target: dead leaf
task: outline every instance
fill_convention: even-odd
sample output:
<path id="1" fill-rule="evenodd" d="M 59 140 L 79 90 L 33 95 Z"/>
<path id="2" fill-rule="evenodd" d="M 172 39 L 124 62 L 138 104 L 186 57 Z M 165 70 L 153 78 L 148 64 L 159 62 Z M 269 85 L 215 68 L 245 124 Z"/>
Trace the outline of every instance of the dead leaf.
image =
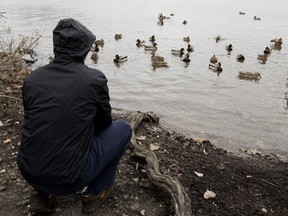
<path id="1" fill-rule="evenodd" d="M 216 194 L 214 192 L 207 189 L 205 193 L 204 192 L 204 197 L 205 199 L 214 198 L 216 197 Z"/>
<path id="2" fill-rule="evenodd" d="M 156 143 L 152 143 L 151 145 L 150 143 L 150 150 L 153 151 L 160 149 L 160 144 Z"/>
<path id="3" fill-rule="evenodd" d="M 7 144 L 11 142 L 12 140 L 9 138 L 8 138 L 2 142 L 4 143 L 2 144 Z"/>
<path id="4" fill-rule="evenodd" d="M 136 137 L 136 139 L 141 141 L 146 140 L 146 136 L 140 136 Z"/>
<path id="5" fill-rule="evenodd" d="M 201 173 L 194 171 L 195 174 L 199 177 L 203 177 L 203 173 Z"/>

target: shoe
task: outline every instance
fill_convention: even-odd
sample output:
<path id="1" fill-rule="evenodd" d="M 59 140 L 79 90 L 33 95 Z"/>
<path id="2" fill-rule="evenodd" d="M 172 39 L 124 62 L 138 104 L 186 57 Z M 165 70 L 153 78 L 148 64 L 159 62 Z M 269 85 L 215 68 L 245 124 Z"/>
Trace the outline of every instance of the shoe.
<path id="1" fill-rule="evenodd" d="M 90 213 L 96 211 L 109 197 L 112 191 L 112 188 L 110 188 L 101 192 L 96 195 L 93 195 L 89 193 L 86 193 L 82 194 L 82 211 L 85 213 Z"/>
<path id="2" fill-rule="evenodd" d="M 48 194 L 44 192 L 38 191 L 34 189 L 33 188 L 32 194 L 30 197 L 30 201 L 28 206 L 28 210 L 29 212 L 38 213 L 47 213 L 56 211 L 57 205 L 56 197 L 51 194 Z"/>

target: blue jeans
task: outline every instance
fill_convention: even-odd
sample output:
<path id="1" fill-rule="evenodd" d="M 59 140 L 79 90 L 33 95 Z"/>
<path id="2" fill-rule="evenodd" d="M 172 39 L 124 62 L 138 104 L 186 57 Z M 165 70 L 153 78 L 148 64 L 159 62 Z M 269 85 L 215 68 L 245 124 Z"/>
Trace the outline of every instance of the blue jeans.
<path id="1" fill-rule="evenodd" d="M 127 148 L 132 136 L 132 131 L 131 127 L 128 122 L 121 119 L 118 119 L 112 123 L 109 127 L 95 135 L 92 140 L 89 152 L 90 164 L 86 178 L 84 181 L 86 182 L 88 187 L 87 192 L 95 195 L 104 190 L 109 188 L 113 186 L 115 179 L 115 175 L 117 170 L 117 166 L 120 160 Z"/>

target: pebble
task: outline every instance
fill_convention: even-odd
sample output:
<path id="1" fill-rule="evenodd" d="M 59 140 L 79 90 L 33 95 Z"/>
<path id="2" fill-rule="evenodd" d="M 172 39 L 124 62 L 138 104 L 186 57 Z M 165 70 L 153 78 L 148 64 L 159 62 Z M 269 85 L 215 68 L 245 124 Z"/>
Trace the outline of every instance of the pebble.
<path id="1" fill-rule="evenodd" d="M 6 189 L 6 187 L 2 186 L 0 186 L 0 191 L 2 191 Z"/>
<path id="2" fill-rule="evenodd" d="M 0 174 L 4 174 L 6 171 L 6 169 L 2 169 L 1 171 L 0 169 Z"/>

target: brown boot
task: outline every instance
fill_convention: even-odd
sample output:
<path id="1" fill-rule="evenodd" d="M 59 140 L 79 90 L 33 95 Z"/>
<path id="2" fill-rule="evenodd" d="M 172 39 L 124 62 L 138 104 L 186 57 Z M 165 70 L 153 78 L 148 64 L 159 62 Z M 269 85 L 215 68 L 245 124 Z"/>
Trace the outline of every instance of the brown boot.
<path id="1" fill-rule="evenodd" d="M 112 188 L 109 188 L 97 194 L 98 195 L 93 195 L 89 193 L 84 193 L 82 196 L 82 211 L 85 213 L 89 213 L 93 212 L 99 208 L 109 197 L 112 191 Z"/>
<path id="2" fill-rule="evenodd" d="M 56 197 L 51 194 L 48 194 L 44 192 L 33 189 L 31 194 L 29 203 L 28 208 L 29 211 L 35 213 L 47 213 L 56 211 L 57 205 Z"/>

